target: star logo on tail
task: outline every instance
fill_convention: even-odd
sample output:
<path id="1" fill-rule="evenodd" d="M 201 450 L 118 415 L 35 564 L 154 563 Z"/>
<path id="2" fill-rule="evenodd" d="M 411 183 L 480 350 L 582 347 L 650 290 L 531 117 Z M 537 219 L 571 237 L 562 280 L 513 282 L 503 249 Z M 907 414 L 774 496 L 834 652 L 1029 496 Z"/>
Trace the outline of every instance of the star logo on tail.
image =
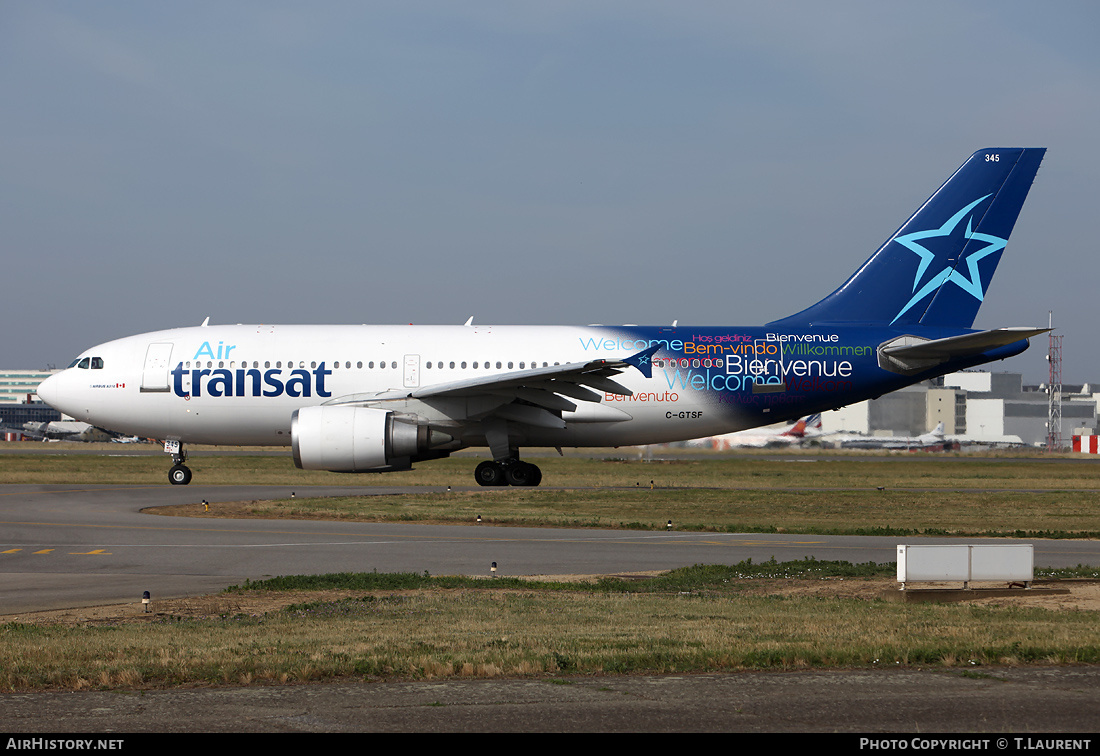
<path id="1" fill-rule="evenodd" d="M 987 194 L 964 207 L 937 229 L 915 232 L 897 237 L 895 241 L 916 254 L 920 259 L 913 285 L 913 296 L 897 314 L 891 324 L 922 300 L 946 282 L 953 282 L 980 302 L 984 300 L 984 290 L 977 264 L 987 256 L 1003 249 L 1007 243 L 1007 239 L 972 231 L 972 218 L 966 216 L 976 206 L 991 195 Z M 960 270 L 962 266 L 949 259 L 943 269 L 933 275 L 922 286 L 921 282 L 937 255 L 927 248 L 925 240 L 949 237 L 953 235 L 965 216 L 966 226 L 963 232 L 964 245 L 970 241 L 983 242 L 985 246 L 970 253 L 965 258 L 968 277 Z"/>

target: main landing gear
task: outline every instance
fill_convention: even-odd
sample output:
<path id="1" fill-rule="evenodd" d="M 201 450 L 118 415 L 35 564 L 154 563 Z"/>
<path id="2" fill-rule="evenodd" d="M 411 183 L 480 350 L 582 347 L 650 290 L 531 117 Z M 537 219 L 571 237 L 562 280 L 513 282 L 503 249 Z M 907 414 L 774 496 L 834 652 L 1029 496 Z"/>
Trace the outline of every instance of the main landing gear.
<path id="1" fill-rule="evenodd" d="M 172 485 L 186 485 L 192 480 L 192 472 L 184 463 L 186 459 L 182 443 L 169 441 L 165 443 L 165 451 L 172 453 L 173 464 L 168 473 L 169 480 Z"/>
<path id="2" fill-rule="evenodd" d="M 512 458 L 501 461 L 484 461 L 475 468 L 474 478 L 480 486 L 538 486 L 542 478 L 542 474 L 540 468 L 534 464 L 523 462 L 518 459 Z"/>

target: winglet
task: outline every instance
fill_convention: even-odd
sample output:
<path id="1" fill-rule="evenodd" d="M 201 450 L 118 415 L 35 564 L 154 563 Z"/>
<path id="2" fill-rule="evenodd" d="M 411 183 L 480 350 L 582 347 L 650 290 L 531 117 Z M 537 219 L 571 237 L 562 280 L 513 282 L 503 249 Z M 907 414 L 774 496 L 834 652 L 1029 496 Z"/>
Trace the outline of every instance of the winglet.
<path id="1" fill-rule="evenodd" d="M 624 359 L 623 362 L 629 365 L 636 367 L 643 375 L 647 379 L 652 378 L 652 368 L 651 359 L 661 346 L 658 344 L 644 350 Z"/>

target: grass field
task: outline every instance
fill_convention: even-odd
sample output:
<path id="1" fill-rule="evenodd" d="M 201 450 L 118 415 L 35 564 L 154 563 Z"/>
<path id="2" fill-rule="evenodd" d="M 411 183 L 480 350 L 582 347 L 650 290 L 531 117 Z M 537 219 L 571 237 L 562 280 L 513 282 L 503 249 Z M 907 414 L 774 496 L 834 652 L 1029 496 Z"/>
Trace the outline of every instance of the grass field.
<path id="1" fill-rule="evenodd" d="M 831 534 L 941 534 L 1046 537 L 1100 537 L 1100 462 L 1066 457 L 981 457 L 965 455 L 782 453 L 691 458 L 670 453 L 667 459 L 641 460 L 630 450 L 608 450 L 604 456 L 539 458 L 545 479 L 541 488 L 480 489 L 470 483 L 476 458 L 464 455 L 421 464 L 409 472 L 357 476 L 297 470 L 288 456 L 193 456 L 194 485 L 236 484 L 409 486 L 438 489 L 396 496 L 313 499 L 303 497 L 277 502 L 247 502 L 203 512 L 198 505 L 161 513 L 239 517 L 347 519 L 455 523 L 472 522 L 479 514 L 487 524 L 663 529 L 670 519 L 678 529 Z M 164 484 L 168 463 L 165 455 L 104 456 L 119 449 L 106 443 L 103 455 L 9 454 L 0 455 L 0 483 Z"/>
<path id="2" fill-rule="evenodd" d="M 57 624 L 17 622 L 0 626 L 0 687 L 9 690 L 145 687 L 322 680 L 591 674 L 807 667 L 929 665 L 951 668 L 1012 664 L 1092 664 L 1100 661 L 1100 612 L 1089 609 L 1058 610 L 1012 603 L 908 604 L 882 600 L 878 588 L 890 580 L 893 565 L 800 564 L 689 568 L 648 581 L 544 584 L 421 576 L 358 575 L 252 584 L 218 598 L 219 609 L 199 616 L 162 613 L 138 620 Z M 485 521 L 534 525 L 663 528 L 670 518 L 680 528 L 814 532 L 895 532 L 994 533 L 1089 537 L 1099 534 L 1100 466 L 1075 460 L 869 455 L 755 456 L 644 462 L 610 454 L 603 458 L 540 458 L 545 486 L 537 489 L 432 490 L 393 496 L 214 505 L 214 516 L 310 517 L 467 522 L 480 513 Z M 453 457 L 390 476 L 342 476 L 296 471 L 286 457 L 198 455 L 190 460 L 198 483 L 354 484 L 468 488 L 472 459 Z M 3 454 L 0 458 L 0 483 L 164 484 L 166 461 L 160 457 L 101 457 Z M 276 597 L 263 612 L 246 609 L 259 592 Z"/>
<path id="3" fill-rule="evenodd" d="M 472 522 L 479 514 L 485 523 L 534 526 L 663 529 L 670 519 L 678 529 L 833 534 L 941 534 L 1046 537 L 1093 537 L 1100 534 L 1100 461 L 1063 458 L 980 458 L 972 456 L 783 454 L 641 460 L 625 451 L 609 450 L 604 457 L 540 457 L 545 479 L 539 488 L 476 488 L 469 478 L 476 459 L 467 455 L 420 464 L 410 472 L 356 476 L 296 470 L 287 456 L 194 456 L 189 462 L 197 485 L 241 484 L 407 486 L 435 489 L 401 495 L 315 499 L 299 496 L 292 500 L 215 505 L 209 514 L 197 506 L 156 510 L 162 513 L 207 516 L 346 519 L 454 523 Z M 167 462 L 163 455 L 118 457 L 42 455 L 4 455 L 0 457 L 0 483 L 164 484 Z"/>
<path id="4" fill-rule="evenodd" d="M 379 680 L 653 673 L 805 668 L 931 666 L 953 669 L 1026 664 L 1093 664 L 1100 661 L 1100 625 L 1095 611 L 1054 611 L 1025 605 L 907 604 L 882 600 L 872 587 L 881 584 L 882 566 L 810 562 L 684 568 L 648 581 L 603 580 L 590 585 L 375 574 L 275 580 L 233 588 L 219 599 L 220 610 L 198 618 L 161 613 L 147 620 L 81 625 L 6 624 L 0 627 L 0 687 L 7 690 L 104 689 L 206 685 L 242 685 L 346 679 Z M 240 609 L 262 591 L 281 596 L 283 606 L 258 613 Z M 846 597 L 812 589 L 842 580 L 849 585 Z"/>

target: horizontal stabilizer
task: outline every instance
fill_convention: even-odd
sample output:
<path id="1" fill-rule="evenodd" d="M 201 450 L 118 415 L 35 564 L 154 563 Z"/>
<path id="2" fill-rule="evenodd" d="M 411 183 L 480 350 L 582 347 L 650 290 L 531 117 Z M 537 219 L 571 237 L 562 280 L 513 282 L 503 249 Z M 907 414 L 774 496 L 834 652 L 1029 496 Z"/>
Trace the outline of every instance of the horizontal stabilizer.
<path id="1" fill-rule="evenodd" d="M 905 374 L 920 372 L 952 360 L 981 354 L 993 349 L 1015 343 L 1049 331 L 1051 328 L 1009 327 L 932 340 L 914 336 L 903 336 L 884 343 L 878 348 L 879 366 L 890 371 Z"/>

